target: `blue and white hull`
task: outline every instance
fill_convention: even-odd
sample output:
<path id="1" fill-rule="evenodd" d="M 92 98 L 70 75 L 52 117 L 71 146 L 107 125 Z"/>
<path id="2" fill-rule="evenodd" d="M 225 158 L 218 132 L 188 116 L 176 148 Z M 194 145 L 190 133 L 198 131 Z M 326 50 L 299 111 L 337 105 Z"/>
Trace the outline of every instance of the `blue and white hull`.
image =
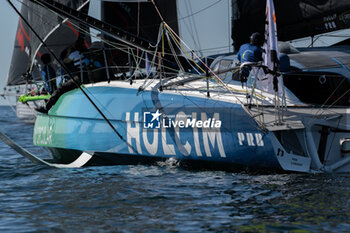
<path id="1" fill-rule="evenodd" d="M 277 170 L 281 169 L 307 172 L 312 171 L 314 164 L 311 157 L 306 153 L 300 156 L 286 151 L 279 141 L 274 129 L 263 128 L 244 108 L 245 94 L 243 90 L 238 90 L 239 85 L 234 86 L 238 96 L 237 100 L 229 93 L 225 93 L 221 90 L 211 91 L 211 98 L 207 97 L 205 92 L 187 90 L 167 90 L 159 91 L 155 84 L 142 92 L 138 92 L 138 85 L 117 81 L 110 84 L 102 83 L 87 86 L 86 91 L 90 97 L 107 117 L 121 136 L 117 135 L 81 92 L 77 89 L 63 95 L 48 114 L 40 114 L 37 119 L 34 132 L 34 141 L 35 145 L 52 148 L 60 158 L 67 157 L 67 152 L 72 151 L 82 152 L 86 151 L 97 156 L 101 160 L 106 159 L 103 164 L 116 164 L 119 160 L 125 162 L 129 157 L 131 161 L 164 159 L 173 158 L 180 161 L 215 163 L 236 166 L 257 167 Z M 268 102 L 270 98 L 266 92 L 262 101 Z M 203 85 L 202 81 L 192 82 L 192 85 Z M 68 153 L 72 160 L 76 159 L 73 153 Z"/>
<path id="2" fill-rule="evenodd" d="M 123 85 L 115 86 L 109 85 L 91 86 L 86 89 L 88 93 L 122 136 L 120 139 L 79 90 L 75 90 L 62 96 L 59 101 L 53 108 L 48 115 L 39 115 L 36 124 L 34 135 L 34 143 L 39 146 L 85 151 L 109 153 L 114 154 L 142 156 L 150 157 L 173 158 L 180 160 L 196 160 L 254 166 L 278 168 L 279 165 L 270 142 L 269 135 L 260 130 L 256 122 L 249 117 L 240 104 L 217 100 L 210 98 L 195 96 L 185 96 L 179 93 L 172 93 L 168 91 L 143 91 L 137 95 L 137 89 L 132 86 L 126 87 L 125 83 L 119 83 Z M 152 121 L 147 119 L 158 112 L 159 116 Z"/>

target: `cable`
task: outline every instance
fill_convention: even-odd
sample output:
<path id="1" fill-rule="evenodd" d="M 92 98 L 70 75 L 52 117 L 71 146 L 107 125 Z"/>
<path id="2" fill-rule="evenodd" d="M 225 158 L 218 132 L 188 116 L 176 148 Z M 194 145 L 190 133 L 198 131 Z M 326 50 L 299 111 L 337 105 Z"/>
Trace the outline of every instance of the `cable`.
<path id="1" fill-rule="evenodd" d="M 194 54 L 199 61 L 215 76 L 219 83 L 220 83 L 226 88 L 227 88 L 240 104 L 241 106 L 248 114 L 258 125 L 259 128 L 264 131 L 265 129 L 264 125 L 260 122 L 255 120 L 255 119 L 249 109 L 246 108 L 242 102 L 218 76 L 212 71 L 208 65 L 203 62 L 198 56 Z M 176 41 L 178 39 L 189 49 L 190 49 L 188 45 L 174 32 L 166 22 L 164 22 L 163 18 L 159 10 L 154 1 L 155 0 L 151 0 L 155 8 L 158 13 L 164 24 L 164 25 Z M 203 70 L 199 65 L 195 63 L 199 68 L 199 69 Z M 178 42 L 180 46 L 181 46 L 179 42 Z M 186 55 L 188 56 L 187 52 Z M 176 35 L 176 39 L 175 37 Z"/>
<path id="2" fill-rule="evenodd" d="M 116 129 L 98 107 L 87 94 L 84 90 L 74 79 L 74 78 L 63 62 L 59 60 L 59 58 L 49 49 L 47 45 L 28 22 L 25 18 L 17 9 L 10 0 L 7 1 L 20 17 L 27 25 L 30 29 L 40 41 L 48 50 L 53 57 L 59 62 L 61 66 L 70 77 L 70 78 L 78 88 L 79 88 L 89 101 L 104 119 L 121 140 L 125 142 L 134 152 L 134 153 L 138 154 L 137 150 L 124 139 L 123 137 Z"/>

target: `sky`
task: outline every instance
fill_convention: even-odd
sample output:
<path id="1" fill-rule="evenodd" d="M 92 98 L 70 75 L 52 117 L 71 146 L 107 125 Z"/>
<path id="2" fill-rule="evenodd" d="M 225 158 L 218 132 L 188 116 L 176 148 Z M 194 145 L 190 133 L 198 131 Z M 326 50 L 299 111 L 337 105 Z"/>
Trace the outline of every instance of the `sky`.
<path id="1" fill-rule="evenodd" d="M 12 9 L 6 0 L 0 0 L 0 31 L 2 32 L 0 38 L 0 93 L 2 93 L 7 77 L 12 56 L 12 53 L 17 26 L 18 21 L 18 17 Z M 0 98 L 0 105 L 7 104 L 9 103 L 1 97 Z M 13 2 L 18 6 L 20 5 L 17 1 Z M 13 99 L 12 102 L 13 104 Z"/>

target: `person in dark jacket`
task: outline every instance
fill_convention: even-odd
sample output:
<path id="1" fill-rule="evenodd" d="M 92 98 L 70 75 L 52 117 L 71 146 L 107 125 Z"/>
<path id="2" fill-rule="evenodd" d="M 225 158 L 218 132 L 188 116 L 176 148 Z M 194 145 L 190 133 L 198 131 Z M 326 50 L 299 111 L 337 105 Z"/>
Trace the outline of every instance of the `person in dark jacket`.
<path id="1" fill-rule="evenodd" d="M 262 34 L 258 32 L 254 32 L 250 37 L 250 43 L 244 44 L 241 46 L 237 54 L 237 56 L 238 60 L 242 63 L 249 62 L 258 62 L 263 60 L 262 55 L 263 51 L 264 50 L 260 47 L 263 46 L 264 40 L 264 38 Z M 238 75 L 240 81 L 243 83 L 247 81 L 251 68 L 249 67 L 243 67 Z"/>
<path id="2" fill-rule="evenodd" d="M 237 54 L 238 59 L 241 63 L 246 62 L 258 62 L 263 60 L 262 57 L 263 49 L 260 47 L 262 47 L 264 42 L 264 38 L 262 34 L 258 32 L 256 32 L 251 35 L 250 39 L 250 43 L 244 44 L 241 46 Z"/>

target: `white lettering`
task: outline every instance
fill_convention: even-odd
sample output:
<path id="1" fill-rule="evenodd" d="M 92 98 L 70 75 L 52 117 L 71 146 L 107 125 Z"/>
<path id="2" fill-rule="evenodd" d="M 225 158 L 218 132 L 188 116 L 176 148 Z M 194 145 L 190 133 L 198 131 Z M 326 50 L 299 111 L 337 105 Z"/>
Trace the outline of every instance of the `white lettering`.
<path id="1" fill-rule="evenodd" d="M 165 155 L 174 155 L 176 154 L 175 151 L 174 145 L 170 144 L 167 144 L 167 140 L 166 129 L 165 127 L 162 127 L 161 132 L 162 141 L 163 151 Z"/>
<path id="2" fill-rule="evenodd" d="M 179 127 L 182 128 L 185 126 L 185 122 L 183 121 L 179 121 L 178 124 Z"/>
<path id="3" fill-rule="evenodd" d="M 244 140 L 245 142 L 245 137 L 243 133 L 237 133 L 239 142 L 239 143 L 242 147 Z"/>
<path id="4" fill-rule="evenodd" d="M 155 155 L 157 153 L 158 147 L 158 129 L 153 129 L 153 142 L 151 145 L 148 139 L 148 133 L 147 135 L 148 130 L 144 128 L 143 131 L 143 141 L 145 146 L 147 150 L 150 154 Z"/>
<path id="5" fill-rule="evenodd" d="M 206 128 L 210 128 L 210 118 L 209 120 L 205 120 L 203 123 L 203 127 Z"/>
<path id="6" fill-rule="evenodd" d="M 132 139 L 133 137 L 136 141 L 137 151 L 139 154 L 143 154 L 142 153 L 140 142 L 140 136 L 139 117 L 139 113 L 137 112 L 134 113 L 134 119 L 135 127 L 131 127 L 130 114 L 130 112 L 126 112 L 127 130 L 127 141 L 129 145 L 128 146 L 129 153 L 134 153 L 132 146 Z"/>
<path id="7" fill-rule="evenodd" d="M 194 127 L 194 122 L 195 122 L 197 117 L 197 113 L 193 112 L 195 113 L 192 113 L 192 117 L 193 127 L 192 125 L 194 138 L 195 149 L 197 156 L 202 156 L 202 153 L 200 148 L 199 137 L 198 131 L 197 127 Z M 189 122 L 189 120 L 186 121 Z"/>
<path id="8" fill-rule="evenodd" d="M 190 155 L 191 151 L 191 146 L 189 142 L 188 141 L 183 145 L 180 139 L 180 136 L 179 127 L 182 127 L 181 126 L 179 123 L 178 127 L 175 127 L 175 131 L 176 135 L 175 140 L 177 146 L 182 154 L 186 156 Z M 176 115 L 175 122 L 180 122 L 184 123 L 184 122 L 187 118 L 184 112 L 180 112 Z"/>
<path id="9" fill-rule="evenodd" d="M 196 119 L 193 118 L 193 116 L 196 116 L 196 113 L 192 113 L 192 121 L 191 119 L 187 119 L 186 125 L 187 129 L 189 127 L 195 128 Z"/>
<path id="10" fill-rule="evenodd" d="M 247 143 L 248 141 L 248 146 L 255 146 L 254 141 L 253 134 L 251 133 L 246 133 Z"/>
<path id="11" fill-rule="evenodd" d="M 204 147 L 206 152 L 207 156 L 210 157 L 212 156 L 211 151 L 209 145 L 209 140 L 210 141 L 212 146 L 215 147 L 215 141 L 217 141 L 218 146 L 221 158 L 222 157 L 226 157 L 225 151 L 224 150 L 222 141 L 221 132 L 219 128 L 208 128 L 210 129 L 206 129 L 202 130 L 203 136 Z M 206 121 L 207 119 L 207 114 L 205 113 L 201 113 L 201 117 L 202 121 Z M 220 113 L 215 113 L 214 116 L 215 119 L 220 119 L 219 114 Z"/>
<path id="12" fill-rule="evenodd" d="M 263 138 L 262 135 L 263 134 L 256 133 L 255 136 L 257 146 L 264 146 L 264 142 L 262 138 Z"/>

